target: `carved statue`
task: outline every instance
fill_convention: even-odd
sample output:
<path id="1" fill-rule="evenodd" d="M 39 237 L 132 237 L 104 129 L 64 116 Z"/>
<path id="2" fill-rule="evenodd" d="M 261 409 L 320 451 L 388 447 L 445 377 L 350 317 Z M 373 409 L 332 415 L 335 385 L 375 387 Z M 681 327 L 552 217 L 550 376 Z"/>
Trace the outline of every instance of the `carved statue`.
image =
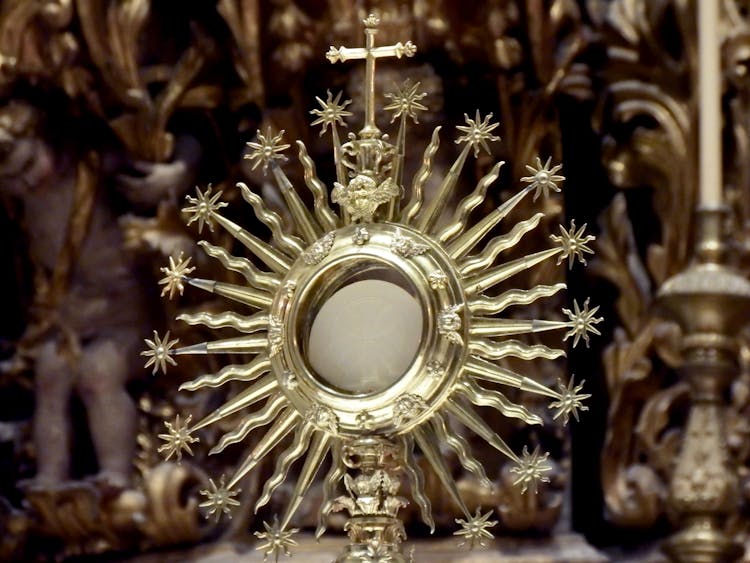
<path id="1" fill-rule="evenodd" d="M 2 109 L 0 129 L 5 145 L 0 186 L 3 194 L 22 201 L 30 260 L 36 270 L 33 315 L 18 351 L 33 359 L 36 389 L 34 433 L 37 455 L 36 486 L 56 485 L 70 477 L 70 445 L 72 440 L 69 413 L 71 393 L 77 392 L 85 406 L 99 469 L 98 479 L 119 490 L 129 485 L 134 450 L 135 408 L 124 386 L 134 373 L 139 331 L 148 327 L 148 309 L 133 262 L 123 249 L 120 230 L 102 178 L 100 158 L 94 152 L 80 156 L 68 149 L 59 150 L 43 137 L 40 110 L 22 102 L 12 102 Z"/>

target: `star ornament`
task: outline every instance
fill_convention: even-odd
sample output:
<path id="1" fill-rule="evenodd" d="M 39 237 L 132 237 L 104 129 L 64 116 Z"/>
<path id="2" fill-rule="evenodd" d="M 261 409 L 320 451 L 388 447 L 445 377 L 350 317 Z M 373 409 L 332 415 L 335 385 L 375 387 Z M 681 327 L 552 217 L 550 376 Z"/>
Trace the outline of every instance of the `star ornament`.
<path id="1" fill-rule="evenodd" d="M 176 361 L 172 358 L 172 348 L 178 343 L 179 339 L 169 340 L 170 334 L 168 330 L 162 340 L 155 330 L 153 340 L 149 339 L 144 339 L 148 349 L 141 352 L 141 356 L 147 357 L 148 359 L 144 366 L 146 368 L 153 366 L 152 375 L 154 375 L 160 370 L 166 374 L 167 364 L 177 365 Z"/>
<path id="2" fill-rule="evenodd" d="M 575 299 L 573 303 L 573 312 L 569 309 L 562 309 L 563 313 L 567 315 L 569 319 L 568 325 L 570 329 L 563 338 L 563 342 L 574 335 L 573 347 L 575 348 L 580 339 L 583 338 L 588 348 L 589 344 L 589 332 L 597 335 L 601 334 L 595 325 L 603 321 L 603 317 L 594 317 L 599 309 L 598 305 L 589 311 L 589 297 L 585 300 L 582 310 Z"/>
<path id="3" fill-rule="evenodd" d="M 239 506 L 240 502 L 235 498 L 241 491 L 241 489 L 232 490 L 226 487 L 225 482 L 225 476 L 222 475 L 217 486 L 213 479 L 209 478 L 209 488 L 200 491 L 200 494 L 207 498 L 206 500 L 199 504 L 199 507 L 206 509 L 207 516 L 214 516 L 217 523 L 222 515 L 226 514 L 230 519 L 233 507 Z"/>
<path id="4" fill-rule="evenodd" d="M 176 261 L 171 255 L 169 258 L 169 266 L 160 268 L 160 271 L 166 275 L 158 283 L 165 286 L 160 294 L 163 298 L 167 293 L 170 300 L 177 291 L 182 297 L 184 290 L 184 278 L 196 269 L 189 266 L 191 257 L 184 260 L 182 251 Z"/>
<path id="5" fill-rule="evenodd" d="M 263 171 L 266 172 L 270 163 L 276 160 L 286 161 L 288 159 L 281 153 L 291 146 L 288 144 L 280 144 L 285 130 L 281 130 L 277 135 L 273 135 L 271 127 L 269 125 L 264 136 L 259 129 L 256 134 L 257 142 L 248 142 L 247 145 L 252 151 L 243 157 L 251 161 L 252 165 L 251 169 L 254 170 L 261 164 L 263 165 Z"/>
<path id="6" fill-rule="evenodd" d="M 538 445 L 533 452 L 529 453 L 527 446 L 524 446 L 522 454 L 517 463 L 518 464 L 509 471 L 518 475 L 513 484 L 517 486 L 521 486 L 521 494 L 525 493 L 530 487 L 533 491 L 535 495 L 538 491 L 538 483 L 551 481 L 546 475 L 552 468 L 547 461 L 549 453 L 540 454 Z"/>
<path id="7" fill-rule="evenodd" d="M 273 524 L 270 525 L 266 522 L 262 522 L 266 532 L 255 531 L 254 534 L 258 539 L 265 542 L 257 546 L 257 550 L 264 552 L 264 561 L 270 556 L 274 556 L 277 562 L 280 554 L 290 557 L 291 553 L 290 548 L 299 544 L 291 537 L 299 531 L 297 528 L 285 530 L 280 527 L 277 516 L 274 516 Z"/>
<path id="8" fill-rule="evenodd" d="M 577 422 L 579 419 L 579 411 L 589 411 L 588 406 L 583 405 L 583 401 L 591 397 L 590 394 L 580 393 L 586 380 L 582 380 L 576 387 L 572 376 L 567 386 L 558 379 L 558 390 L 559 396 L 558 400 L 550 403 L 549 408 L 557 411 L 553 416 L 553 421 L 561 417 L 564 425 L 568 424 L 571 413 Z"/>
<path id="9" fill-rule="evenodd" d="M 490 155 L 490 150 L 487 141 L 499 141 L 501 138 L 490 133 L 500 125 L 497 123 L 489 123 L 493 115 L 491 112 L 482 120 L 477 109 L 474 120 L 470 118 L 464 113 L 466 124 L 465 126 L 457 126 L 456 128 L 465 134 L 457 139 L 455 144 L 466 143 L 473 147 L 475 158 L 479 155 L 480 145 Z"/>
<path id="10" fill-rule="evenodd" d="M 550 239 L 561 247 L 563 251 L 558 258 L 557 262 L 558 266 L 566 257 L 568 260 L 568 265 L 571 270 L 576 259 L 585 265 L 587 264 L 584 254 L 593 254 L 594 252 L 587 244 L 597 238 L 592 235 L 584 235 L 587 224 L 585 224 L 576 231 L 575 220 L 571 220 L 571 225 L 568 231 L 560 224 L 560 235 L 550 235 Z"/>
<path id="11" fill-rule="evenodd" d="M 193 222 L 198 221 L 198 232 L 201 233 L 204 224 L 208 226 L 210 231 L 213 232 L 213 224 L 212 220 L 215 213 L 220 209 L 227 206 L 227 203 L 219 201 L 223 191 L 219 191 L 212 196 L 211 193 L 213 187 L 209 184 L 205 192 L 201 192 L 200 188 L 196 187 L 196 197 L 186 196 L 186 199 L 190 205 L 182 209 L 183 214 L 192 214 L 187 223 L 189 227 Z"/>
<path id="12" fill-rule="evenodd" d="M 353 115 L 350 111 L 344 109 L 350 104 L 352 100 L 346 100 L 342 103 L 340 103 L 342 92 L 339 92 L 334 99 L 331 92 L 328 89 L 326 102 L 319 97 L 315 97 L 322 109 L 314 109 L 309 112 L 318 118 L 311 123 L 312 126 L 323 124 L 319 135 L 321 136 L 326 132 L 329 125 L 333 126 L 337 124 L 344 125 L 344 118 Z"/>
<path id="13" fill-rule="evenodd" d="M 159 434 L 158 437 L 166 442 L 156 450 L 165 456 L 167 462 L 173 455 L 179 463 L 182 458 L 182 454 L 183 450 L 192 456 L 193 454 L 190 444 L 198 442 L 198 438 L 192 436 L 189 426 L 192 419 L 192 415 L 188 415 L 182 422 L 179 414 L 175 417 L 174 422 L 164 421 L 168 433 Z"/>
<path id="14" fill-rule="evenodd" d="M 492 514 L 492 510 L 482 515 L 480 508 L 477 508 L 475 515 L 467 519 L 455 519 L 455 522 L 461 526 L 461 529 L 455 532 L 454 535 L 461 536 L 462 540 L 459 544 L 459 548 L 468 544 L 469 549 L 473 549 L 477 544 L 481 547 L 485 547 L 489 541 L 495 538 L 489 529 L 497 525 L 497 520 L 488 520 Z"/>
<path id="15" fill-rule="evenodd" d="M 420 85 L 420 81 L 413 84 L 408 79 L 394 91 L 384 95 L 392 101 L 384 107 L 385 110 L 394 112 L 391 123 L 401 116 L 407 117 L 411 117 L 414 123 L 418 123 L 417 112 L 429 109 L 419 101 L 427 95 L 425 92 L 417 93 Z"/>
<path id="16" fill-rule="evenodd" d="M 556 165 L 550 168 L 551 160 L 550 156 L 543 166 L 540 158 L 536 156 L 536 167 L 530 165 L 526 165 L 527 170 L 533 175 L 522 177 L 520 181 L 530 183 L 530 187 L 536 189 L 533 198 L 534 202 L 542 192 L 545 198 L 549 197 L 549 189 L 559 193 L 561 190 L 557 183 L 566 180 L 564 176 L 557 174 L 558 171 L 562 169 L 562 165 Z"/>

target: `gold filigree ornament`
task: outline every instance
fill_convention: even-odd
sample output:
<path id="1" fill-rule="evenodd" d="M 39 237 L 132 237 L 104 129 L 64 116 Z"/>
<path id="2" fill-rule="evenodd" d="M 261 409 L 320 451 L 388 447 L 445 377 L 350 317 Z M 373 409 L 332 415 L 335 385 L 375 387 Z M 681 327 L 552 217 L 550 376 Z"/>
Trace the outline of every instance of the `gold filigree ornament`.
<path id="1" fill-rule="evenodd" d="M 543 420 L 493 387 L 502 386 L 547 397 L 563 421 L 585 409 L 580 384 L 552 389 L 494 362 L 508 357 L 556 359 L 565 351 L 516 339 L 519 335 L 564 329 L 575 345 L 596 330 L 596 308 L 574 306 L 566 321 L 524 320 L 502 316 L 507 307 L 525 305 L 557 293 L 565 284 L 493 292 L 517 274 L 549 259 L 582 259 L 592 238 L 573 226 L 554 239 L 555 247 L 505 262 L 497 257 L 540 223 L 541 212 L 483 245 L 479 245 L 524 198 L 557 189 L 559 167 L 541 166 L 548 183 L 536 179 L 477 222 L 469 225 L 469 215 L 482 203 L 502 164 L 498 163 L 459 204 L 447 225 L 439 224 L 469 153 L 489 148 L 496 124 L 478 114 L 458 128 L 463 149 L 433 196 L 425 201 L 424 187 L 431 174 L 431 162 L 441 139 L 437 127 L 405 200 L 401 169 L 406 137 L 400 133 L 395 145 L 378 129 L 374 119 L 374 71 L 376 57 L 413 55 L 415 47 L 410 43 L 375 47 L 376 17 L 366 19 L 366 48 L 330 48 L 329 60 L 366 59 L 365 127 L 341 145 L 337 131 L 346 104 L 329 94 L 315 122 L 332 128 L 337 179 L 332 198 L 340 203 L 340 213 L 335 213 L 303 143 L 296 144 L 313 205 L 309 208 L 278 164 L 284 145 L 279 134 L 258 135 L 249 160 L 271 170 L 297 229 L 295 235 L 282 231 L 279 218 L 244 184 L 239 185 L 242 196 L 273 236 L 269 243 L 220 214 L 222 203 L 207 191 L 189 199 L 188 222 L 221 226 L 255 256 L 253 262 L 202 241 L 203 249 L 227 268 L 243 275 L 247 283 L 235 284 L 190 277 L 186 263 L 169 264 L 167 284 L 173 279 L 229 299 L 244 312 L 181 314 L 182 321 L 214 328 L 233 327 L 240 335 L 174 349 L 170 338 L 148 340 L 148 365 L 164 370 L 181 354 L 244 354 L 248 359 L 181 385 L 189 391 L 242 381 L 247 387 L 183 433 L 187 437 L 210 425 L 244 412 L 237 426 L 222 437 L 211 453 L 245 440 L 252 431 L 269 426 L 220 490 L 231 491 L 283 441 L 290 445 L 276 457 L 276 467 L 255 508 L 265 505 L 287 477 L 293 462 L 302 461 L 290 500 L 278 522 L 260 533 L 267 554 L 278 555 L 294 543 L 288 526 L 329 453 L 332 461 L 324 483 L 318 533 L 324 532 L 329 512 L 350 506 L 348 561 L 365 560 L 374 542 L 396 561 L 405 561 L 398 548 L 405 535 L 397 518 L 399 474 L 407 477 L 425 523 L 434 527 L 415 450 L 419 449 L 466 518 L 460 521 L 468 545 L 492 539 L 490 513 L 472 516 L 462 499 L 439 444 L 453 451 L 464 467 L 484 483 L 491 484 L 463 437 L 450 431 L 449 418 L 475 433 L 512 460 L 520 487 L 534 490 L 549 469 L 546 453 L 515 453 L 482 418 L 475 407 L 489 407 L 531 425 Z M 377 330 L 387 333 L 402 331 L 404 302 L 415 310 L 417 335 L 410 361 L 393 368 L 388 346 L 375 351 L 390 366 L 373 378 L 367 365 L 358 379 L 349 370 L 357 358 L 330 325 L 324 339 L 312 338 L 317 321 L 339 293 L 369 282 L 381 300 L 366 316 L 350 316 L 361 324 L 346 329 L 346 334 L 361 333 L 363 341 L 377 341 Z M 392 105 L 404 122 L 421 104 L 413 86 L 404 86 Z M 336 378 L 313 360 L 317 349 L 346 369 L 344 379 Z M 376 504 L 351 482 L 376 482 L 384 496 Z M 343 301 L 332 324 L 334 329 L 354 301 Z M 176 444 L 165 451 L 177 454 L 185 447 Z M 385 296 L 398 294 L 400 301 L 392 305 Z M 345 475 L 348 483 L 345 496 L 339 496 Z M 348 470 L 359 470 L 358 481 L 348 476 Z M 233 504 L 227 499 L 214 514 Z"/>

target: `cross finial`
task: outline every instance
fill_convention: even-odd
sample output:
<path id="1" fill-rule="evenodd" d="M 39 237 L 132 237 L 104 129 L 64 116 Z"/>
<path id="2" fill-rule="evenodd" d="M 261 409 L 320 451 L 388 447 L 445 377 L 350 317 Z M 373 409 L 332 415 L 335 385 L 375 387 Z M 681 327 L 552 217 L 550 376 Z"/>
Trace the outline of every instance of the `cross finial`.
<path id="1" fill-rule="evenodd" d="M 331 63 L 342 62 L 357 59 L 365 59 L 366 63 L 365 76 L 365 124 L 360 133 L 361 138 L 376 137 L 380 133 L 375 123 L 375 110 L 374 105 L 375 91 L 375 59 L 385 57 L 412 57 L 416 52 L 416 47 L 410 40 L 404 44 L 399 42 L 394 45 L 375 47 L 375 37 L 380 20 L 375 14 L 371 14 L 362 21 L 365 27 L 366 44 L 364 48 L 330 47 L 326 56 Z"/>

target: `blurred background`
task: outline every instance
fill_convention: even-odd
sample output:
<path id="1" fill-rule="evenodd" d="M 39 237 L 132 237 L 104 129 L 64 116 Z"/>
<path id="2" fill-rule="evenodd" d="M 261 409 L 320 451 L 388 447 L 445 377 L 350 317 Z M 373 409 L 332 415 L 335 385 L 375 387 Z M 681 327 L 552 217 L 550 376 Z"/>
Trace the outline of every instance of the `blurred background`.
<path id="1" fill-rule="evenodd" d="M 197 492 L 209 478 L 232 470 L 242 454 L 242 445 L 208 457 L 208 447 L 224 429 L 204 429 L 190 459 L 164 461 L 158 451 L 164 418 L 204 416 L 237 390 L 229 387 L 178 394 L 179 383 L 221 367 L 203 358 L 184 361 L 165 375 L 152 376 L 139 355 L 145 337 L 168 330 L 183 343 L 207 340 L 213 331 L 174 321 L 179 313 L 221 309 L 221 301 L 192 293 L 161 300 L 157 283 L 170 256 L 189 255 L 203 278 L 234 280 L 199 250 L 198 239 L 232 250 L 233 239 L 221 231 L 187 227 L 179 211 L 197 186 L 222 190 L 228 217 L 260 236 L 266 235 L 234 185 L 242 180 L 283 214 L 275 184 L 243 158 L 258 129 L 284 130 L 284 141 L 303 140 L 328 188 L 336 177 L 330 140 L 311 125 L 311 112 L 331 92 L 352 100 L 347 126 L 357 132 L 362 108 L 362 64 L 331 65 L 323 56 L 330 45 L 362 46 L 362 18 L 373 9 L 381 16 L 378 44 L 414 41 L 419 50 L 412 59 L 378 63 L 378 108 L 389 102 L 381 96 L 408 78 L 420 84 L 428 110 L 408 133 L 405 178 L 417 171 L 435 125 L 448 132 L 476 110 L 494 115 L 502 141 L 466 166 L 458 196 L 466 195 L 497 160 L 507 161 L 479 216 L 516 192 L 537 157 L 563 165 L 563 191 L 514 210 L 513 221 L 543 210 L 542 225 L 513 249 L 513 257 L 548 247 L 548 236 L 573 219 L 597 236 L 588 266 L 564 270 L 551 264 L 513 279 L 522 286 L 567 282 L 569 291 L 518 312 L 519 316 L 562 320 L 561 309 L 589 296 L 605 319 L 590 346 L 570 349 L 566 360 L 518 363 L 524 374 L 550 386 L 575 374 L 591 397 L 580 421 L 565 427 L 539 402 L 512 396 L 545 418 L 545 427 L 531 429 L 487 410 L 486 418 L 514 449 L 537 444 L 550 451 L 553 470 L 537 496 L 519 494 L 504 459 L 479 443 L 473 444 L 497 488 L 487 491 L 453 459 L 454 475 L 470 505 L 496 509 L 499 543 L 543 547 L 548 558 L 524 561 L 658 561 L 658 545 L 682 525 L 668 494 L 691 400 L 690 386 L 677 374 L 682 362 L 679 327 L 654 315 L 654 296 L 663 282 L 686 267 L 692 256 L 697 188 L 697 54 L 696 3 L 688 0 L 489 0 L 477 3 L 448 0 L 228 0 L 189 2 L 174 0 L 2 0 L 0 14 L 0 296 L 0 559 L 33 561 L 76 557 L 119 560 L 169 552 L 184 561 L 217 545 L 253 546 L 253 534 L 289 497 L 284 488 L 258 516 L 250 510 L 275 462 L 269 458 L 242 485 L 242 506 L 231 520 L 215 522 L 200 515 Z M 722 95 L 727 262 L 746 274 L 750 249 L 750 24 L 745 0 L 716 0 L 721 6 Z M 726 409 L 725 428 L 715 439 L 737 481 L 730 509 L 722 510 L 716 527 L 737 546 L 749 541 L 750 355 L 742 332 L 736 367 L 721 396 Z M 440 483 L 425 469 L 440 536 L 450 535 L 459 512 L 440 492 Z M 307 497 L 293 525 L 313 530 L 322 492 Z M 410 539 L 428 536 L 415 510 L 403 511 Z M 435 159 L 435 169 L 446 172 L 458 152 L 447 140 Z M 292 157 L 282 167 L 296 186 L 304 182 L 301 165 Z M 381 129 L 396 134 L 385 112 L 376 116 Z"/>

